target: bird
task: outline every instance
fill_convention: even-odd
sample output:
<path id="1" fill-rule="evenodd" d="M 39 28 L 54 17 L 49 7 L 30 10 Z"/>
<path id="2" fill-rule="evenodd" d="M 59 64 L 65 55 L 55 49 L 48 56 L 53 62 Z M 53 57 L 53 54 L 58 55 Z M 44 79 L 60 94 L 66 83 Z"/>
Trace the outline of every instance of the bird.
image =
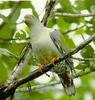
<path id="1" fill-rule="evenodd" d="M 55 60 L 56 58 L 61 56 L 62 55 L 63 55 L 69 51 L 69 50 L 66 44 L 67 44 L 65 40 L 64 39 L 63 35 L 58 31 L 51 28 L 49 28 L 43 25 L 38 18 L 30 14 L 26 14 L 24 17 L 24 20 L 23 20 L 25 24 L 29 27 L 30 31 L 30 40 L 32 47 L 32 53 L 33 59 L 35 59 L 36 64 L 38 64 L 45 65 Z M 74 68 L 72 60 L 69 58 L 65 59 L 67 60 L 62 61 L 59 63 L 55 64 L 53 68 L 52 67 L 51 72 L 55 72 L 58 76 L 64 88 L 65 93 L 69 96 L 74 96 L 76 92 L 75 87 L 73 80 L 73 75 L 72 71 Z"/>

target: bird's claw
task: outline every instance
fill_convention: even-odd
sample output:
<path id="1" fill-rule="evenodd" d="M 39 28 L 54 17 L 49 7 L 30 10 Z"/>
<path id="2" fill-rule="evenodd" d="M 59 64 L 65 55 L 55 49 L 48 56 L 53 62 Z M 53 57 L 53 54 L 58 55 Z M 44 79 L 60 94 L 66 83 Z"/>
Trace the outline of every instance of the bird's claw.
<path id="1" fill-rule="evenodd" d="M 43 73 L 44 65 L 45 64 L 39 64 L 39 66 L 41 73 Z"/>
<path id="2" fill-rule="evenodd" d="M 51 61 L 52 64 L 56 64 L 55 63 L 57 59 L 55 56 Z"/>

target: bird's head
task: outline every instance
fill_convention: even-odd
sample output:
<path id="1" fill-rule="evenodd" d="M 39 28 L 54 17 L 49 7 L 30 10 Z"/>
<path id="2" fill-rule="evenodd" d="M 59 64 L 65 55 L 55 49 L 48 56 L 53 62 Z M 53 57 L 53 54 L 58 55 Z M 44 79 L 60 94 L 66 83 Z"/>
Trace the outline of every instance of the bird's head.
<path id="1" fill-rule="evenodd" d="M 32 25 L 36 25 L 35 24 L 40 22 L 39 19 L 34 16 L 33 16 L 29 14 L 28 14 L 24 16 L 24 20 L 23 20 L 27 26 L 31 27 Z"/>

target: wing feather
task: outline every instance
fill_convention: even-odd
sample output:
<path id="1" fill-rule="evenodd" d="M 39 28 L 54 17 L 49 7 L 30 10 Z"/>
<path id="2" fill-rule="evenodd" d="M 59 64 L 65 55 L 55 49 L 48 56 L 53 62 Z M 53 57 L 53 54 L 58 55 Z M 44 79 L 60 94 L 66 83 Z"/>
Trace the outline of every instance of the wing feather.
<path id="1" fill-rule="evenodd" d="M 56 30 L 54 30 L 54 31 L 50 33 L 50 36 L 54 44 L 60 53 L 63 54 L 67 53 L 69 50 L 66 44 L 66 40 L 64 39 L 63 35 Z M 73 69 L 73 63 L 71 59 L 69 58 L 68 57 L 65 61 L 68 66 L 72 69 Z"/>

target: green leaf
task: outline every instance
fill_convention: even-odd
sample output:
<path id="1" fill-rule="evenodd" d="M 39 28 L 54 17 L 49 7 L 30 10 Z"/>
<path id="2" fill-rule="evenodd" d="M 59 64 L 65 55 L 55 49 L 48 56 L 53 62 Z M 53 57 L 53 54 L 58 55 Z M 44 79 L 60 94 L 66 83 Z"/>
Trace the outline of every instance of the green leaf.
<path id="1" fill-rule="evenodd" d="M 59 0 L 59 2 L 61 6 L 63 11 L 61 12 L 72 13 L 76 13 L 73 6 L 72 6 L 70 1 L 68 0 Z M 69 17 L 64 17 L 64 20 L 69 23 L 75 22 L 78 23 L 79 18 Z"/>
<path id="2" fill-rule="evenodd" d="M 13 57 L 17 59 L 18 59 L 18 57 L 6 49 L 2 48 L 0 48 L 0 55 L 9 56 Z"/>
<path id="3" fill-rule="evenodd" d="M 31 8 L 32 10 L 33 15 L 38 17 L 38 15 L 36 11 L 34 6 L 32 5 L 31 1 L 22 1 L 20 7 L 23 8 Z"/>
<path id="4" fill-rule="evenodd" d="M 13 53 L 12 57 L 6 56 L 7 57 L 3 56 L 2 57 L 3 61 L 5 61 L 7 65 L 8 65 L 10 70 L 13 70 L 14 67 L 18 61 L 19 56 L 20 58 L 21 52 L 22 50 L 25 45 L 25 43 L 17 43 L 13 42 L 10 44 L 6 44 L 4 48 L 7 48 L 7 51 L 8 49 L 11 53 L 12 55 Z M 16 55 L 17 59 L 13 57 L 13 55 Z"/>
<path id="5" fill-rule="evenodd" d="M 84 0 L 84 5 L 85 3 L 86 9 L 88 9 L 90 11 L 91 6 L 95 5 L 95 0 Z"/>
<path id="6" fill-rule="evenodd" d="M 4 60 L 3 61 L 1 54 L 0 56 L 0 83 L 5 82 L 5 81 L 7 78 L 9 73 L 8 66 Z"/>
<path id="7" fill-rule="evenodd" d="M 86 33 L 89 35 L 92 35 L 95 31 L 94 27 L 93 26 L 89 27 L 87 25 L 86 29 Z"/>
<path id="8" fill-rule="evenodd" d="M 79 65 L 78 65 L 74 68 L 81 70 L 85 70 L 86 67 L 87 69 L 87 64 L 84 62 L 80 62 Z"/>
<path id="9" fill-rule="evenodd" d="M 60 4 L 63 9 L 64 12 L 68 12 L 73 13 L 73 11 L 74 13 L 73 8 L 69 0 L 59 0 Z"/>
<path id="10" fill-rule="evenodd" d="M 27 43 L 17 43 L 13 42 L 15 43 L 9 44 L 7 46 L 8 50 L 11 50 L 9 51 L 18 56 L 20 56 L 21 52 L 23 48 L 26 44 Z"/>
<path id="11" fill-rule="evenodd" d="M 55 17 L 50 17 L 47 24 L 48 24 L 47 27 L 51 28 L 56 24 L 56 20 Z"/>
<path id="12" fill-rule="evenodd" d="M 68 35 L 63 35 L 63 36 L 66 41 L 67 47 L 70 48 L 74 48 L 75 46 L 75 45 L 72 39 L 70 39 Z"/>
<path id="13" fill-rule="evenodd" d="M 84 1 L 82 0 L 76 0 L 75 3 L 76 7 L 75 8 L 80 12 L 82 10 L 86 9 L 84 3 Z"/>
<path id="14" fill-rule="evenodd" d="M 0 38 L 7 39 L 11 39 L 13 35 L 14 34 L 12 29 L 11 28 L 11 23 L 4 23 L 4 25 L 0 30 Z"/>
<path id="15" fill-rule="evenodd" d="M 81 56 L 85 58 L 92 58 L 93 56 L 94 51 L 92 47 L 90 46 L 92 45 L 88 45 L 80 51 Z"/>
<path id="16" fill-rule="evenodd" d="M 24 30 L 20 30 L 18 31 L 17 31 L 14 38 L 20 40 L 26 39 L 26 34 Z"/>
<path id="17" fill-rule="evenodd" d="M 18 6 L 13 15 L 11 16 L 10 20 L 12 27 L 14 23 L 16 26 L 16 22 L 19 16 L 20 16 L 20 12 L 21 10 L 19 6 Z"/>
<path id="18" fill-rule="evenodd" d="M 91 11 L 91 13 L 95 13 L 95 5 L 92 5 L 90 9 Z"/>
<path id="19" fill-rule="evenodd" d="M 85 33 L 85 30 L 82 28 L 81 28 L 77 30 L 76 29 L 75 34 L 81 34 Z"/>
<path id="20" fill-rule="evenodd" d="M 4 1 L 0 3 L 0 9 L 7 9 L 13 7 L 15 4 L 16 3 L 12 1 L 8 2 L 10 1 Z"/>
<path id="21" fill-rule="evenodd" d="M 63 18 L 64 17 L 58 17 L 60 18 L 56 19 L 56 22 L 59 27 L 59 31 L 62 32 L 63 32 L 69 28 L 69 23 L 66 22 Z"/>
<path id="22" fill-rule="evenodd" d="M 94 17 L 90 19 L 92 20 L 86 22 L 89 24 L 91 25 L 89 26 L 88 24 L 86 27 L 86 33 L 90 35 L 94 34 L 95 32 L 95 17 L 93 16 Z"/>

